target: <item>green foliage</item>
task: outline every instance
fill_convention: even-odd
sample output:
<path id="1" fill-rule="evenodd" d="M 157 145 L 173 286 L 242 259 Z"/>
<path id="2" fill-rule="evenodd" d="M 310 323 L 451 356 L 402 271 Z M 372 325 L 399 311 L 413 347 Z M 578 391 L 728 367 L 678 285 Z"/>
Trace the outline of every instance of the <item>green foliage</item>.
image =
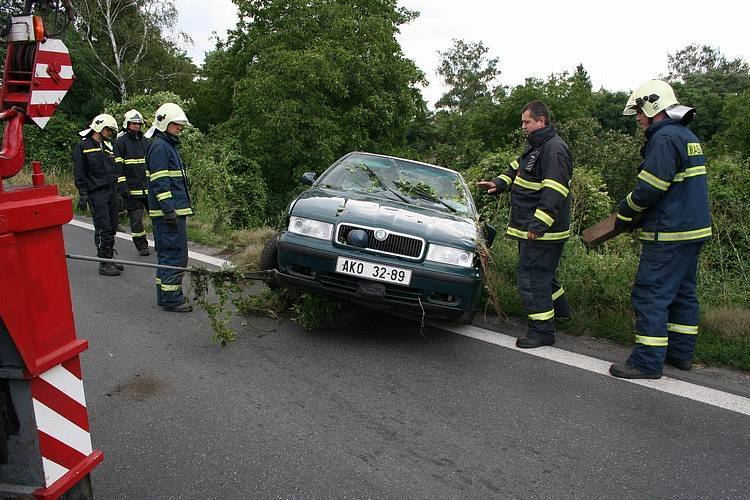
<path id="1" fill-rule="evenodd" d="M 227 343 L 236 340 L 236 332 L 229 326 L 229 322 L 233 316 L 233 312 L 227 308 L 227 304 L 241 297 L 241 283 L 243 276 L 241 272 L 232 266 L 226 266 L 218 270 L 213 271 L 196 267 L 190 272 L 192 291 L 197 304 L 203 309 L 208 316 L 213 333 L 213 339 L 219 342 L 223 348 Z M 213 290 L 219 301 L 213 302 L 209 296 L 209 284 Z"/>
<path id="2" fill-rule="evenodd" d="M 608 189 L 610 196 L 614 202 L 618 202 L 622 199 L 631 191 L 635 184 L 639 166 L 642 160 L 639 151 L 644 139 L 642 133 L 635 135 L 626 135 L 621 132 L 603 129 L 601 125 L 591 118 L 581 118 L 560 124 L 558 131 L 568 144 L 573 155 L 574 165 L 580 166 L 597 173 L 601 175 Z"/>
<path id="3" fill-rule="evenodd" d="M 223 228 L 235 228 L 258 227 L 263 225 L 267 222 L 266 210 L 268 199 L 265 182 L 257 162 L 239 153 L 240 146 L 237 141 L 230 138 L 219 140 L 215 137 L 206 136 L 197 130 L 188 130 L 182 134 L 181 146 L 183 158 L 188 167 L 192 201 L 201 219 L 212 223 L 216 229 Z"/>
<path id="4" fill-rule="evenodd" d="M 613 212 L 613 203 L 607 192 L 607 188 L 600 174 L 584 167 L 576 167 L 574 171 L 570 186 L 571 196 L 571 205 L 570 210 L 571 228 L 572 234 L 580 234 L 582 230 L 596 223 Z"/>
<path id="5" fill-rule="evenodd" d="M 146 123 L 141 129 L 145 131 L 152 123 L 157 109 L 164 103 L 171 102 L 176 104 L 186 109 L 191 104 L 191 100 L 186 100 L 172 92 L 167 91 L 155 92 L 155 93 L 135 95 L 122 102 L 111 101 L 107 103 L 103 112 L 110 114 L 115 118 L 121 128 L 125 112 L 131 109 L 136 109 L 142 114 Z"/>
<path id="6" fill-rule="evenodd" d="M 449 88 L 448 92 L 441 97 L 436 104 L 436 108 L 446 108 L 462 112 L 466 111 L 479 99 L 483 97 L 490 97 L 493 93 L 493 84 L 500 74 L 498 67 L 499 58 L 487 58 L 488 48 L 482 43 L 468 43 L 463 40 L 454 40 L 453 47 L 444 52 L 440 52 L 441 62 L 437 71 Z"/>
<path id="7" fill-rule="evenodd" d="M 325 324 L 341 307 L 341 301 L 331 296 L 314 293 L 303 293 L 295 302 L 291 307 L 293 314 L 293 321 L 304 327 L 305 329 L 310 330 L 317 328 Z"/>
<path id="8" fill-rule="evenodd" d="M 58 110 L 49 121 L 45 129 L 41 129 L 34 125 L 24 125 L 24 138 L 28 163 L 34 160 L 41 161 L 44 172 L 68 173 L 72 175 L 72 149 L 81 138 L 77 132 L 83 129 L 87 125 L 81 125 L 69 119 L 64 112 Z"/>
<path id="9" fill-rule="evenodd" d="M 744 282 L 744 287 L 736 288 L 736 293 L 745 288 L 746 294 L 750 288 L 750 231 L 746 222 L 750 219 L 750 161 L 730 156 L 722 156 L 708 162 L 707 167 L 709 182 L 709 196 L 713 221 L 713 238 L 708 244 L 704 254 L 705 265 L 714 273 L 720 273 L 722 279 L 732 281 L 739 279 Z"/>
<path id="10" fill-rule="evenodd" d="M 750 128 L 747 122 L 750 111 L 750 87 L 746 90 L 739 94 L 727 96 L 721 115 L 722 129 L 718 135 L 718 139 L 726 151 L 738 151 L 750 159 Z"/>
<path id="11" fill-rule="evenodd" d="M 334 159 L 351 150 L 386 151 L 397 150 L 406 146 L 406 136 L 421 104 L 412 88 L 424 78 L 412 61 L 405 58 L 395 37 L 399 26 L 412 18 L 412 13 L 399 8 L 390 0 L 371 0 L 363 2 L 293 1 L 267 1 L 237 0 L 241 20 L 231 37 L 226 52 L 230 60 L 228 64 L 217 64 L 209 76 L 218 77 L 218 87 L 226 91 L 229 76 L 216 73 L 221 67 L 229 70 L 234 80 L 232 118 L 220 128 L 223 132 L 242 135 L 242 154 L 253 158 L 260 164 L 271 193 L 270 210 L 275 212 L 285 206 L 300 174 L 306 171 L 320 172 Z"/>

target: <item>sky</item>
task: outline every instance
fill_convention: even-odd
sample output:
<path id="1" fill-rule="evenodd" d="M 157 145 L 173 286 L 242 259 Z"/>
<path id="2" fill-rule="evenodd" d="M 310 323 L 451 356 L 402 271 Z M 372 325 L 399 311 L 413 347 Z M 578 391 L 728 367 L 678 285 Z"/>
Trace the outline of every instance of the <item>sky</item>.
<path id="1" fill-rule="evenodd" d="M 643 82 L 667 73 L 667 57 L 690 44 L 706 44 L 720 49 L 726 57 L 750 60 L 750 4 L 743 1 L 714 0 L 710 2 L 690 0 L 629 0 L 625 2 L 538 0 L 529 2 L 484 0 L 399 0 L 399 5 L 421 13 L 417 19 L 402 27 L 398 39 L 404 52 L 426 75 L 429 85 L 421 90 L 430 108 L 447 89 L 435 71 L 440 61 L 439 51 L 450 50 L 454 38 L 469 42 L 482 42 L 489 50 L 489 57 L 499 57 L 500 84 L 511 86 L 521 84 L 526 77 L 545 78 L 553 73 L 572 72 L 579 63 L 589 72 L 595 91 L 602 87 L 612 91 L 633 89 Z M 221 36 L 236 23 L 236 9 L 230 0 L 175 0 L 179 13 L 178 28 L 193 37 L 194 45 L 186 50 L 197 64 L 202 63 L 205 52 L 214 47 L 213 32 Z"/>

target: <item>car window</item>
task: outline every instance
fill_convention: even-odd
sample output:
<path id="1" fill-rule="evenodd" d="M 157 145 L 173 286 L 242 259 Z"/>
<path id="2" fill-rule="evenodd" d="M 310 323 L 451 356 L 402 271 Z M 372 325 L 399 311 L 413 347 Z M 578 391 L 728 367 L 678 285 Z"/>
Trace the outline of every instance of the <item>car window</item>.
<path id="1" fill-rule="evenodd" d="M 472 215 L 473 211 L 468 190 L 460 176 L 454 172 L 440 168 L 400 159 L 363 155 L 350 155 L 332 168 L 320 180 L 318 185 L 326 188 L 392 198 L 392 194 L 388 192 L 386 188 L 393 190 L 407 197 L 411 203 L 444 211 L 453 211 L 462 215 Z"/>

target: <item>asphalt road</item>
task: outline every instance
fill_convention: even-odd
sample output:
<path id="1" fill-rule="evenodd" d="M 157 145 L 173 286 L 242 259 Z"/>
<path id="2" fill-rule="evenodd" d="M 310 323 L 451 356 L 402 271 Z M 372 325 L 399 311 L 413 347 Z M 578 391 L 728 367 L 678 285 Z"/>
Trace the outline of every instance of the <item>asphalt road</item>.
<path id="1" fill-rule="evenodd" d="M 747 498 L 750 492 L 750 417 L 450 333 L 428 328 L 421 332 L 417 324 L 367 310 L 352 310 L 325 329 L 308 332 L 287 320 L 248 318 L 236 341 L 223 349 L 213 342 L 207 320 L 201 312 L 181 315 L 162 311 L 155 303 L 152 269 L 127 268 L 121 277 L 100 277 L 93 262 L 68 261 L 78 335 L 91 343 L 82 358 L 93 445 L 104 452 L 105 460 L 92 474 L 96 498 L 448 498 L 481 497 L 628 498 Z M 67 225 L 64 230 L 68 253 L 93 254 L 92 232 Z M 117 245 L 121 259 L 139 260 L 131 243 L 119 240 Z"/>

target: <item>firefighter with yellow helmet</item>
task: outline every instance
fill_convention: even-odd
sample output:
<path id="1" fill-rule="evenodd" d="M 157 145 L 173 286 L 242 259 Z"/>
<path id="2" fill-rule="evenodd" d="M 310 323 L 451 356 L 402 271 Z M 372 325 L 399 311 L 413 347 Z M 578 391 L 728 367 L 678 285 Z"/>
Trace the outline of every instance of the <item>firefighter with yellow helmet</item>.
<path id="1" fill-rule="evenodd" d="M 187 267 L 188 259 L 186 217 L 192 213 L 185 166 L 178 151 L 179 143 L 179 135 L 190 123 L 181 107 L 173 103 L 165 103 L 157 110 L 153 125 L 145 135 L 152 140 L 146 152 L 146 167 L 149 172 L 148 203 L 150 216 L 153 223 L 155 244 L 158 264 L 180 267 Z M 157 303 L 167 311 L 178 312 L 191 312 L 193 307 L 185 302 L 182 286 L 183 272 L 166 269 L 158 269 L 156 273 Z"/>
<path id="2" fill-rule="evenodd" d="M 98 258 L 112 259 L 114 255 L 115 234 L 118 222 L 118 216 L 123 204 L 122 195 L 126 188 L 126 180 L 121 170 L 115 162 L 111 140 L 118 131 L 117 121 L 110 114 L 100 114 L 93 119 L 89 127 L 79 133 L 83 139 L 74 146 L 73 156 L 75 185 L 79 193 L 78 208 L 83 211 L 91 209 L 94 226 L 94 237 Z M 100 263 L 99 274 L 107 276 L 117 276 L 123 268 L 120 264 L 108 263 Z"/>
<path id="3" fill-rule="evenodd" d="M 632 302 L 636 315 L 636 343 L 627 362 L 610 366 L 610 374 L 623 378 L 660 378 L 665 363 L 683 370 L 691 369 L 698 330 L 699 308 L 696 293 L 696 277 L 700 250 L 712 233 L 705 159 L 699 139 L 687 128 L 696 110 L 679 104 L 670 85 L 662 80 L 651 80 L 642 85 L 632 93 L 623 111 L 624 115 L 633 116 L 644 131 L 647 141 L 642 151 L 643 158 L 635 187 L 618 205 L 617 225 L 626 230 L 641 226 L 642 252 L 632 291 Z"/>

